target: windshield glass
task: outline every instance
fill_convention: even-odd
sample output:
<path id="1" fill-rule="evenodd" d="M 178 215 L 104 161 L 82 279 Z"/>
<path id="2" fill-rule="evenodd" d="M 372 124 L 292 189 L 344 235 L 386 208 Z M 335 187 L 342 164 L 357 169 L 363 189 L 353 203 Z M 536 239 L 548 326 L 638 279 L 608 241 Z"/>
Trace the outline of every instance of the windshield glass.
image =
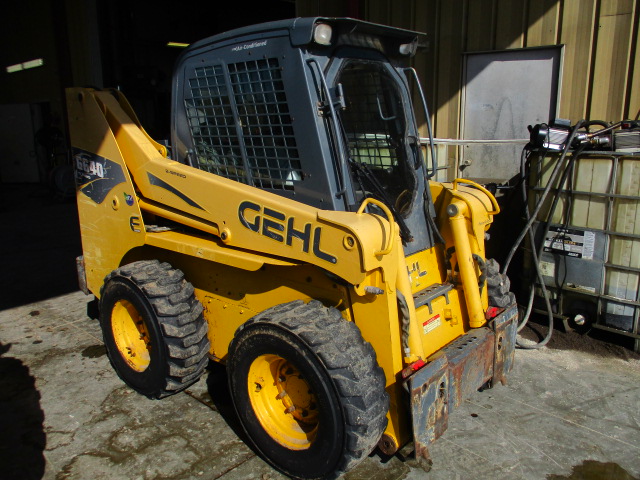
<path id="1" fill-rule="evenodd" d="M 373 196 L 394 207 L 399 214 L 406 216 L 410 209 L 416 184 L 416 179 L 412 164 L 407 157 L 411 151 L 405 142 L 406 136 L 407 122 L 400 89 L 397 81 L 381 62 L 360 60 L 349 60 L 339 73 L 336 83 L 342 84 L 346 106 L 341 112 L 341 118 L 349 150 L 354 181 L 360 197 Z M 378 183 L 380 188 L 376 188 L 372 183 Z M 363 168 L 366 174 L 362 174 Z"/>

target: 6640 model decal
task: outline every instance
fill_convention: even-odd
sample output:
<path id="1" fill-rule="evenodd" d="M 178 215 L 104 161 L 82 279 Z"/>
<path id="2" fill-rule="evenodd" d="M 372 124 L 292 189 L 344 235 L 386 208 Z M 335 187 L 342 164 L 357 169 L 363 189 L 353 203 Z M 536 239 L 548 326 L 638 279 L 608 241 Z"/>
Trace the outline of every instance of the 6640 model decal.
<path id="1" fill-rule="evenodd" d="M 104 178 L 104 166 L 102 162 L 94 159 L 88 158 L 88 156 L 83 154 L 78 154 L 73 157 L 76 163 L 76 171 L 78 174 L 92 176 L 102 178 Z"/>
<path id="2" fill-rule="evenodd" d="M 75 178 L 78 189 L 94 201 L 99 204 L 103 201 L 110 191 L 117 185 L 125 181 L 124 173 L 121 166 L 117 163 L 105 158 L 78 148 L 73 148 L 73 158 L 75 170 Z"/>

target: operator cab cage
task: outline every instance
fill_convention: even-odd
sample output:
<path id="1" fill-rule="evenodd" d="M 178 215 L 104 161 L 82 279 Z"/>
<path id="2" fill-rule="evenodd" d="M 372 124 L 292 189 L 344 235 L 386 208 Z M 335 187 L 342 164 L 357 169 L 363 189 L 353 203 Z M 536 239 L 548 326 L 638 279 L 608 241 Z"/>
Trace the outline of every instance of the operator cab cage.
<path id="1" fill-rule="evenodd" d="M 406 65 L 418 46 L 419 33 L 346 18 L 298 18 L 243 28 L 211 37 L 193 44 L 179 58 L 174 75 L 172 141 L 174 159 L 200 169 L 326 210 L 354 210 L 365 196 L 385 197 L 406 218 L 423 203 L 417 192 L 425 190 L 425 178 L 406 72 Z M 366 183 L 379 182 L 378 188 Z"/>

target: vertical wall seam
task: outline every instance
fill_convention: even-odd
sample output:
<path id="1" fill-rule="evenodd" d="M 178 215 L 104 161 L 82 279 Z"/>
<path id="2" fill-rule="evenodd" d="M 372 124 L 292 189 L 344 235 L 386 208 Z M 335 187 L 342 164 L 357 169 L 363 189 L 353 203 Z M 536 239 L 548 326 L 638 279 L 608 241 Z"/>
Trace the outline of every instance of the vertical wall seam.
<path id="1" fill-rule="evenodd" d="M 492 4 L 491 35 L 491 50 L 495 50 L 497 42 L 497 28 L 498 6 L 498 0 L 493 0 Z"/>
<path id="2" fill-rule="evenodd" d="M 521 23 L 520 48 L 527 48 L 528 36 L 529 8 L 530 4 L 529 0 L 521 0 L 522 12 L 521 19 Z"/>
<path id="3" fill-rule="evenodd" d="M 523 0 L 524 4 L 523 10 L 522 31 L 523 32 L 522 37 L 522 47 L 524 48 L 528 47 L 529 28 L 530 28 L 529 22 L 531 21 L 530 16 L 531 0 Z"/>
<path id="4" fill-rule="evenodd" d="M 461 49 L 459 61 L 460 63 L 460 70 L 458 94 L 457 107 L 457 133 L 456 131 L 457 138 L 462 138 L 463 110 L 463 101 L 465 86 L 465 70 L 464 59 L 466 58 L 464 54 L 467 50 L 469 17 L 468 0 L 464 0 L 462 4 L 463 8 L 462 16 L 463 22 Z M 456 164 L 460 157 L 460 148 L 456 146 Z"/>
<path id="5" fill-rule="evenodd" d="M 634 20 L 631 31 L 630 50 L 627 78 L 626 92 L 623 109 L 623 118 L 630 119 L 640 113 L 640 110 L 637 112 L 631 111 L 631 103 L 633 91 L 635 67 L 635 59 L 639 52 L 637 51 L 638 41 L 638 31 L 640 23 L 640 19 L 638 13 L 638 0 L 634 0 L 632 16 Z M 640 76 L 640 72 L 636 73 Z M 640 109 L 640 105 L 637 106 Z"/>
<path id="6" fill-rule="evenodd" d="M 585 105 L 583 112 L 583 116 L 588 119 L 591 119 L 592 109 L 594 83 L 595 81 L 595 69 L 597 57 L 597 49 L 600 25 L 601 0 L 596 0 L 593 17 L 593 26 L 591 46 L 592 49 L 588 67 L 588 81 L 586 94 Z"/>
<path id="7" fill-rule="evenodd" d="M 555 8 L 557 9 L 556 22 L 554 28 L 555 33 L 554 38 L 554 45 L 561 45 L 562 32 L 562 28 L 564 16 L 564 1 L 562 0 L 558 1 Z"/>
<path id="8" fill-rule="evenodd" d="M 440 48 L 439 50 L 440 36 L 441 12 L 442 11 L 441 4 L 442 1 L 449 1 L 447 0 L 435 0 L 436 9 L 435 16 L 436 20 L 435 25 L 434 42 L 434 53 L 433 64 L 434 68 L 432 73 L 433 83 L 433 94 L 434 104 L 430 109 L 433 113 L 432 131 L 435 133 L 439 128 L 437 110 L 438 112 L 438 102 L 440 90 L 440 85 L 439 78 L 437 73 L 440 62 Z"/>

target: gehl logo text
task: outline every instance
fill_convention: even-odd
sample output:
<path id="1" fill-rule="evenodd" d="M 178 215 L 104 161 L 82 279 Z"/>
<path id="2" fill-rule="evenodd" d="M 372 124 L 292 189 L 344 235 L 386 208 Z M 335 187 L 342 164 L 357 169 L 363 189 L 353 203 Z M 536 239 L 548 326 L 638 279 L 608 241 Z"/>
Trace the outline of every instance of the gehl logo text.
<path id="1" fill-rule="evenodd" d="M 302 246 L 302 251 L 308 254 L 311 248 L 314 255 L 323 260 L 335 264 L 337 263 L 337 258 L 321 250 L 320 245 L 321 241 L 322 227 L 318 226 L 313 228 L 310 222 L 301 227 L 296 225 L 295 217 L 286 218 L 285 214 L 249 201 L 244 201 L 239 205 L 238 212 L 239 219 L 243 226 L 252 231 L 292 247 L 295 238 L 297 244 Z"/>

